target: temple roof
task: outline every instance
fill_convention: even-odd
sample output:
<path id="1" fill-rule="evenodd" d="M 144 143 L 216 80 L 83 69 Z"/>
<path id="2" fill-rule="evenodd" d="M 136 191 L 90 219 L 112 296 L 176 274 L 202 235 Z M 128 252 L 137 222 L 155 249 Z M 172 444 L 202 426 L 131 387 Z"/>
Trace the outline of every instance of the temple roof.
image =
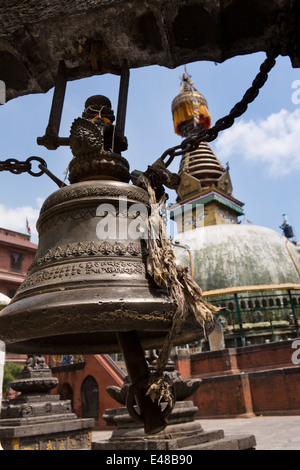
<path id="1" fill-rule="evenodd" d="M 195 151 L 189 153 L 185 153 L 183 156 L 180 164 L 179 173 L 185 172 L 196 178 L 201 181 L 203 187 L 213 186 L 213 184 L 217 185 L 217 183 L 220 178 L 226 171 L 217 157 L 207 143 L 202 142 Z"/>
<path id="2" fill-rule="evenodd" d="M 16 247 L 22 248 L 26 248 L 26 250 L 30 250 L 35 251 L 37 250 L 37 245 L 36 245 L 30 241 L 30 236 L 25 234 L 2 228 L 0 228 L 0 244 L 10 245 Z"/>

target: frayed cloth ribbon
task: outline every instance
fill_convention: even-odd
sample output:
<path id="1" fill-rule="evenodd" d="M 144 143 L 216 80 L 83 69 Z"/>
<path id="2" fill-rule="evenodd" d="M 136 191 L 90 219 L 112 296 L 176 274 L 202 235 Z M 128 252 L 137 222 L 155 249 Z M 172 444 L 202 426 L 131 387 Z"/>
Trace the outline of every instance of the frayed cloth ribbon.
<path id="1" fill-rule="evenodd" d="M 201 325 L 205 333 L 205 322 L 208 320 L 213 320 L 214 314 L 220 309 L 202 299 L 202 290 L 189 274 L 187 267 L 177 266 L 175 257 L 170 240 L 161 216 L 160 211 L 166 200 L 166 194 L 163 194 L 157 203 L 155 192 L 148 177 L 144 174 L 139 177 L 138 185 L 144 188 L 148 193 L 149 197 L 149 201 L 152 206 L 152 211 L 148 221 L 148 246 L 147 269 L 148 274 L 152 277 L 155 283 L 170 295 L 177 307 L 173 317 L 171 327 L 167 335 L 157 360 L 157 368 L 153 377 L 150 377 L 148 393 L 153 401 L 161 401 L 170 396 L 169 389 L 170 385 L 164 376 L 163 372 L 167 363 L 176 337 L 179 333 L 188 315 L 192 313 L 194 317 Z"/>

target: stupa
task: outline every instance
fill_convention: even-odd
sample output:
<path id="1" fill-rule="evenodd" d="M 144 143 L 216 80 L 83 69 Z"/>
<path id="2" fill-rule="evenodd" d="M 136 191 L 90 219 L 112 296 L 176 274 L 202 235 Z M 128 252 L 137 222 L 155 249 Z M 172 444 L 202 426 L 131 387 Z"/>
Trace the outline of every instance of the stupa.
<path id="1" fill-rule="evenodd" d="M 175 254 L 179 263 L 190 266 L 196 281 L 210 300 L 225 307 L 224 298 L 239 293 L 240 297 L 253 293 L 253 306 L 257 296 L 263 297 L 265 292 L 270 291 L 277 292 L 279 297 L 286 294 L 286 301 L 290 303 L 291 291 L 300 289 L 300 265 L 297 247 L 289 238 L 267 227 L 241 223 L 240 217 L 244 215 L 244 203 L 233 197 L 233 187 L 230 176 L 228 163 L 225 168 L 209 145 L 203 141 L 195 151 L 185 153 L 182 157 L 179 169 L 181 180 L 177 193 L 177 203 L 171 207 L 171 217 L 177 225 L 177 233 L 173 240 Z M 180 94 L 173 99 L 172 112 L 175 132 L 185 138 L 196 130 L 210 126 L 210 117 L 206 100 L 196 89 L 189 75 L 186 71 L 182 76 Z"/>

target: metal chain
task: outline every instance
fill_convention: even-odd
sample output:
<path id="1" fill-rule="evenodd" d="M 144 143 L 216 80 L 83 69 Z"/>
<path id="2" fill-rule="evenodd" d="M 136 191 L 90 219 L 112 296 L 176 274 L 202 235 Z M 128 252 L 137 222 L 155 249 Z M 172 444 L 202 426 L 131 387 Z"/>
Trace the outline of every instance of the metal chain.
<path id="1" fill-rule="evenodd" d="M 28 173 L 32 176 L 37 177 L 41 176 L 45 171 L 39 167 L 39 171 L 34 171 L 32 168 L 32 162 L 37 162 L 44 167 L 47 168 L 46 162 L 42 158 L 34 156 L 30 156 L 26 161 L 18 161 L 17 159 L 11 158 L 4 161 L 0 161 L 0 171 L 8 171 L 14 174 Z"/>
<path id="2" fill-rule="evenodd" d="M 48 170 L 46 162 L 40 157 L 32 156 L 27 159 L 27 160 L 22 162 L 17 160 L 18 159 L 11 158 L 4 161 L 0 161 L 0 171 L 9 171 L 14 174 L 27 173 L 35 177 L 39 177 L 45 174 L 53 181 L 57 184 L 59 188 L 66 186 L 66 184 L 58 178 L 50 171 Z M 37 162 L 39 171 L 34 171 L 32 168 L 32 162 Z"/>
<path id="3" fill-rule="evenodd" d="M 226 116 L 218 120 L 214 126 L 208 129 L 195 130 L 190 136 L 183 140 L 181 144 L 168 149 L 162 154 L 161 159 L 164 160 L 169 157 L 165 164 L 167 168 L 175 157 L 183 154 L 189 152 L 196 150 L 201 142 L 211 142 L 217 138 L 219 132 L 231 127 L 234 123 L 235 119 L 244 114 L 247 109 L 249 104 L 254 101 L 258 95 L 260 90 L 268 79 L 268 75 L 272 68 L 275 66 L 276 62 L 277 53 L 272 53 L 274 54 L 267 55 L 267 57 L 260 67 L 260 70 L 252 83 L 251 87 L 245 93 L 241 101 L 236 104 Z"/>
<path id="4" fill-rule="evenodd" d="M 210 142 L 216 139 L 220 131 L 222 131 L 232 126 L 236 118 L 240 117 L 247 109 L 249 104 L 254 101 L 258 95 L 260 90 L 268 79 L 268 74 L 275 65 L 278 54 L 269 54 L 262 64 L 259 72 L 253 82 L 251 87 L 245 93 L 241 101 L 234 106 L 228 115 L 218 120 L 212 128 L 199 130 L 196 129 L 189 137 L 183 140 L 181 144 L 168 149 L 162 155 L 160 159 L 164 161 L 169 156 L 167 162 L 164 162 L 166 169 L 175 157 L 191 151 L 196 150 L 201 142 Z M 47 168 L 46 162 L 41 157 L 32 156 L 22 163 L 16 159 L 12 158 L 0 162 L 0 171 L 9 171 L 14 174 L 20 174 L 26 172 L 35 177 L 39 177 L 45 173 L 61 187 L 66 185 L 56 178 Z M 38 162 L 39 171 L 33 171 L 32 166 L 33 161 Z"/>

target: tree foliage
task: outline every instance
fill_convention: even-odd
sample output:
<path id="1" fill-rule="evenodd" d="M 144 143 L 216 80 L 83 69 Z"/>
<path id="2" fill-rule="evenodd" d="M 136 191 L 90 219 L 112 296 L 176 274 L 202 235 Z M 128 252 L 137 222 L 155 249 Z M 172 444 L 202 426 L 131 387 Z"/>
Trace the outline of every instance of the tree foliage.
<path id="1" fill-rule="evenodd" d="M 4 367 L 3 386 L 3 394 L 5 394 L 9 392 L 9 385 L 10 383 L 18 378 L 22 369 L 22 365 L 17 363 L 11 362 L 7 362 Z"/>

